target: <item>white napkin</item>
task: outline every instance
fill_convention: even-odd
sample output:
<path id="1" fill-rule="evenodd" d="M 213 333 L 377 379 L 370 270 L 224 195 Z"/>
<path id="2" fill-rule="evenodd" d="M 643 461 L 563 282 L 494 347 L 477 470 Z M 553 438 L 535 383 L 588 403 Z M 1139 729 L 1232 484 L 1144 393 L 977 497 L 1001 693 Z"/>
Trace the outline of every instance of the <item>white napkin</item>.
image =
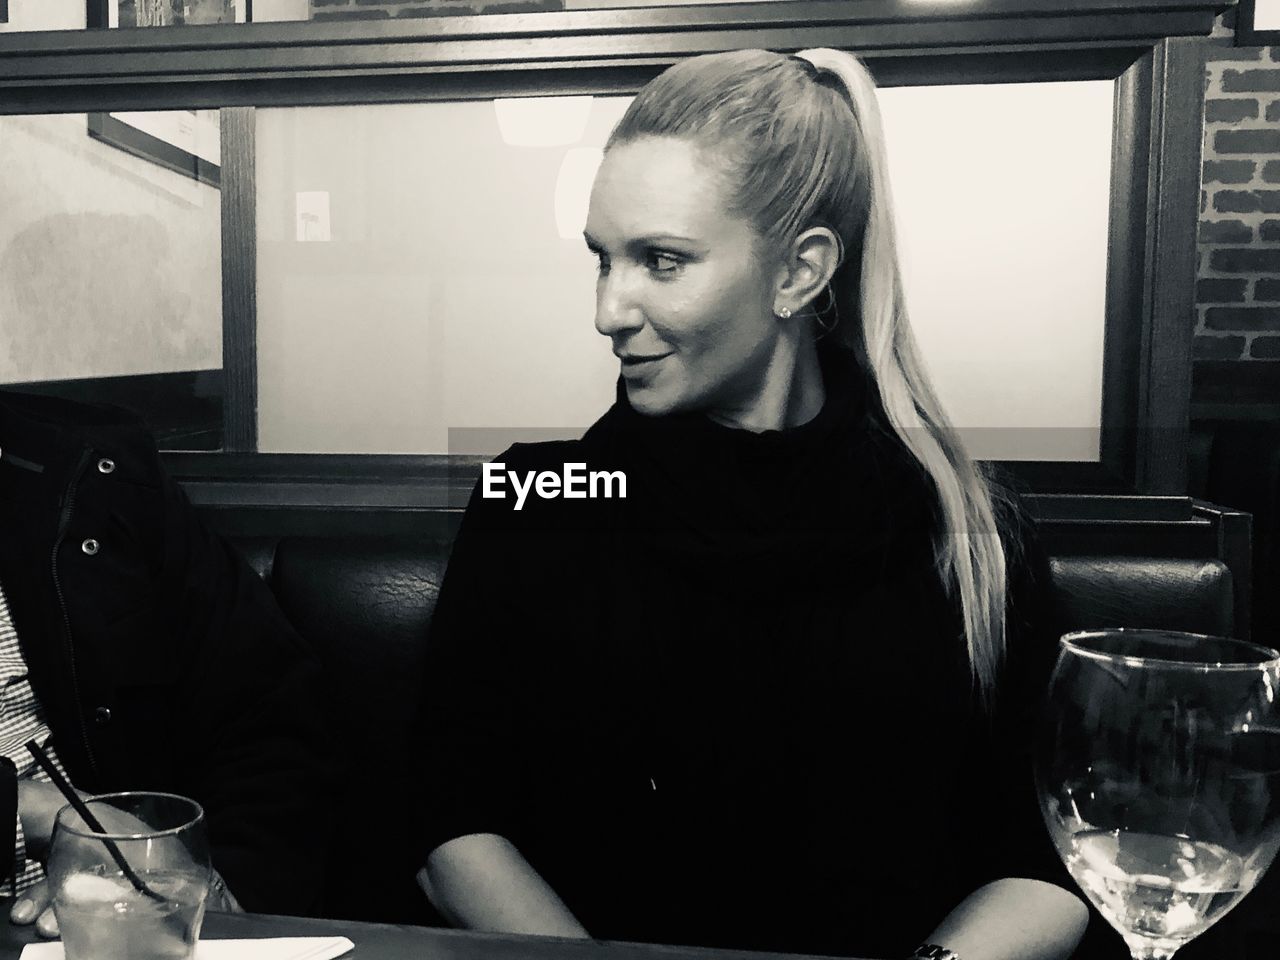
<path id="1" fill-rule="evenodd" d="M 355 948 L 353 942 L 344 937 L 295 937 L 287 938 L 200 940 L 196 952 L 196 960 L 332 960 Z M 63 944 L 55 941 L 24 946 L 20 960 L 64 960 Z"/>

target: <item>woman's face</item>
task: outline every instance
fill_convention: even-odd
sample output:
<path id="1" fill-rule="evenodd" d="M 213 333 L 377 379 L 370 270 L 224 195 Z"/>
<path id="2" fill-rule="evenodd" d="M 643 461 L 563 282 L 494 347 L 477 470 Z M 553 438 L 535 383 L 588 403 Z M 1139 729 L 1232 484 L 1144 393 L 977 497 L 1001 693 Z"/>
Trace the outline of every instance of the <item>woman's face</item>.
<path id="1" fill-rule="evenodd" d="M 616 145 L 606 154 L 594 182 L 585 232 L 588 247 L 599 257 L 595 327 L 612 341 L 632 407 L 648 416 L 698 409 L 728 423 L 749 423 L 769 384 L 781 374 L 772 363 L 782 326 L 772 312 L 778 265 L 769 266 L 761 256 L 762 239 L 749 222 L 730 213 L 719 178 L 688 141 L 663 137 Z"/>

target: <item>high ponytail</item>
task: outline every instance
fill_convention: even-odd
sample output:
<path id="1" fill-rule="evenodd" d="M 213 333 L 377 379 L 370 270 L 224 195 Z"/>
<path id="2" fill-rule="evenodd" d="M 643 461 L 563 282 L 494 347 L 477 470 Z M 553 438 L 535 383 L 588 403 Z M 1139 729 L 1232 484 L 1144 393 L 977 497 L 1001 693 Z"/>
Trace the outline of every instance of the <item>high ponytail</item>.
<path id="1" fill-rule="evenodd" d="M 937 565 L 945 583 L 960 599 L 971 669 L 982 690 L 991 690 L 1004 655 L 1007 566 L 989 482 L 970 458 L 931 385 L 908 318 L 902 284 L 884 134 L 874 82 L 863 64 L 847 52 L 818 48 L 797 55 L 840 79 L 848 93 L 859 130 L 858 147 L 866 159 L 868 201 L 862 256 L 859 298 L 863 344 L 883 408 L 894 430 L 932 480 L 939 499 L 943 525 L 936 541 Z"/>
<path id="2" fill-rule="evenodd" d="M 646 136 L 679 136 L 710 147 L 706 155 L 725 167 L 725 182 L 734 184 L 737 211 L 751 219 L 762 236 L 784 245 L 806 228 L 820 224 L 833 228 L 851 257 L 838 268 L 832 280 L 833 305 L 841 316 L 861 319 L 840 325 L 833 333 L 863 359 L 893 431 L 929 477 L 937 496 L 941 525 L 935 540 L 935 566 L 946 591 L 959 600 L 969 663 L 980 697 L 989 703 L 1005 652 L 1007 565 L 991 483 L 968 455 L 932 387 L 909 324 L 902 285 L 884 140 L 875 85 L 866 68 L 852 54 L 830 49 L 811 49 L 789 57 L 763 51 L 733 51 L 683 60 L 645 87 L 616 127 L 606 148 Z"/>

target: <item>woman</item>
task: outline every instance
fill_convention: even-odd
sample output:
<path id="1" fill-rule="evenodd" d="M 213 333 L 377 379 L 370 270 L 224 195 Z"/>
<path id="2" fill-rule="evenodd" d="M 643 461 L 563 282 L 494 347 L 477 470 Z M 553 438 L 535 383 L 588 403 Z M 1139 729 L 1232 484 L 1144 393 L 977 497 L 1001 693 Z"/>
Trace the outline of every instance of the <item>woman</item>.
<path id="1" fill-rule="evenodd" d="M 512 447 L 500 460 L 518 478 L 575 464 L 626 474 L 626 498 L 493 500 L 476 491 L 463 522 L 435 615 L 426 738 L 428 857 L 418 879 L 435 906 L 454 923 L 481 929 L 869 956 L 906 954 L 988 960 L 1068 957 L 1084 928 L 1085 907 L 1067 891 L 1028 876 L 1060 870 L 1040 823 L 1025 757 L 1029 714 L 1046 681 L 1051 644 L 1018 643 L 1044 577 L 1042 563 L 1017 561 L 1024 532 L 965 454 L 926 379 L 905 319 L 875 87 L 855 57 L 829 49 L 792 56 L 741 50 L 678 63 L 642 90 L 610 138 L 591 198 L 585 238 L 600 262 L 595 323 L 622 363 L 617 402 L 580 441 Z"/>

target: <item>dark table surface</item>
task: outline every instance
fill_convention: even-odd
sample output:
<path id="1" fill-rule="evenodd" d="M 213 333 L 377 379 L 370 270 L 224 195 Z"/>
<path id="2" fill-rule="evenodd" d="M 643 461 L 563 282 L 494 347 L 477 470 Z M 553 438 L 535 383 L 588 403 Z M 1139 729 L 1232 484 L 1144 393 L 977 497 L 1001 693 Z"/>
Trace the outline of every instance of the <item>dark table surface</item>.
<path id="1" fill-rule="evenodd" d="M 201 933 L 205 939 L 230 939 L 311 936 L 347 936 L 356 947 L 344 957 L 354 960 L 550 960 L 787 960 L 821 960 L 792 954 L 714 950 L 673 946 L 482 934 L 411 925 L 396 925 L 245 914 L 208 913 Z M 1225 922 L 1179 952 L 1178 960 L 1223 960 L 1253 960 L 1278 956 L 1272 924 L 1264 928 L 1252 922 L 1232 931 L 1226 928 L 1239 925 Z M 19 927 L 7 921 L 12 898 L 0 897 L 0 960 L 17 960 L 25 944 L 40 941 L 32 926 Z M 1118 936 L 1099 923 L 1072 960 L 1127 960 L 1128 953 Z M 1254 904 L 1270 917 L 1273 913 L 1274 901 L 1266 898 Z M 1228 920 L 1243 920 L 1247 918 L 1229 915 Z"/>
<path id="2" fill-rule="evenodd" d="M 211 913 L 206 916 L 202 932 L 204 939 L 225 939 L 305 936 L 345 936 L 355 944 L 355 949 L 344 956 L 353 960 L 517 960 L 550 960 L 555 957 L 570 960 L 768 960 L 800 960 L 793 955 L 710 950 L 669 946 L 480 934 L 426 927 L 373 924 L 336 920 L 318 920 L 246 914 L 242 915 Z M 0 898 L 0 960 L 17 960 L 25 944 L 39 941 L 32 927 L 19 927 L 7 922 L 10 898 Z"/>

